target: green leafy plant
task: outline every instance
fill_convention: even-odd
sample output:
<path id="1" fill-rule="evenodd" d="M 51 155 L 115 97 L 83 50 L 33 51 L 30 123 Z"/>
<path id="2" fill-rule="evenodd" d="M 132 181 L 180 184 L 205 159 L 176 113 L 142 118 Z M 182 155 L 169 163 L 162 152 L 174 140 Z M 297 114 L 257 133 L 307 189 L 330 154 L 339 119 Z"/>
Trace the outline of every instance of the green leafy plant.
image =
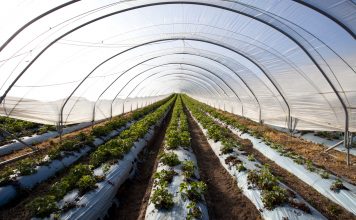
<path id="1" fill-rule="evenodd" d="M 253 154 L 249 154 L 251 155 L 247 155 L 249 156 L 247 157 L 249 161 L 255 161 L 255 158 Z"/>
<path id="2" fill-rule="evenodd" d="M 20 175 L 30 175 L 34 173 L 36 173 L 36 169 L 38 162 L 35 160 L 30 158 L 26 158 L 26 159 L 20 161 L 17 166 L 17 170 L 19 171 Z"/>
<path id="3" fill-rule="evenodd" d="M 164 186 L 158 186 L 154 191 L 151 200 L 153 204 L 154 204 L 157 209 L 167 209 L 167 210 L 171 209 L 174 205 L 173 199 L 173 195 L 170 193 L 168 191 Z"/>
<path id="4" fill-rule="evenodd" d="M 171 152 L 167 153 L 162 153 L 160 156 L 160 161 L 164 164 L 172 167 L 180 164 L 181 162 L 178 158 L 178 157 L 175 153 Z"/>
<path id="5" fill-rule="evenodd" d="M 207 188 L 207 185 L 202 181 L 194 181 L 194 182 L 187 183 L 189 182 L 184 182 L 180 184 L 180 192 L 181 192 L 183 197 L 192 201 L 199 201 L 202 199 L 202 195 L 206 192 Z"/>
<path id="6" fill-rule="evenodd" d="M 244 167 L 243 163 L 240 163 L 236 165 L 236 168 L 238 172 L 242 172 L 247 170 L 245 166 Z"/>
<path id="7" fill-rule="evenodd" d="M 109 127 L 105 126 L 97 126 L 93 128 L 92 133 L 94 136 L 99 137 L 103 137 L 109 134 L 111 130 L 110 129 Z"/>
<path id="8" fill-rule="evenodd" d="M 187 218 L 185 219 L 190 220 L 197 219 L 201 219 L 202 215 L 202 212 L 199 207 L 198 207 L 196 202 L 193 201 L 191 202 L 187 205 L 187 209 L 189 210 L 187 216 Z"/>
<path id="9" fill-rule="evenodd" d="M 322 171 L 319 173 L 322 178 L 324 179 L 328 179 L 329 177 L 329 173 L 325 171 Z"/>
<path id="10" fill-rule="evenodd" d="M 173 170 L 162 170 L 160 171 L 155 173 L 154 176 L 155 179 L 158 179 L 158 182 L 165 181 L 168 183 L 171 183 L 173 179 L 174 176 L 178 174 Z"/>
<path id="11" fill-rule="evenodd" d="M 183 174 L 185 177 L 186 178 L 192 178 L 194 175 L 194 168 L 195 170 L 194 162 L 192 161 L 184 161 L 182 165 Z"/>
<path id="12" fill-rule="evenodd" d="M 85 193 L 98 187 L 96 185 L 96 181 L 97 181 L 95 177 L 91 175 L 85 175 L 81 177 L 77 183 L 77 186 L 80 192 L 80 194 L 84 194 Z"/>
<path id="13" fill-rule="evenodd" d="M 0 172 L 0 186 L 2 186 L 8 184 L 12 182 L 12 180 L 11 176 L 14 175 L 14 171 L 13 169 L 9 167 L 4 167 L 6 168 L 1 171 Z"/>
<path id="14" fill-rule="evenodd" d="M 264 205 L 268 210 L 272 210 L 273 209 L 277 206 L 287 201 L 288 199 L 288 194 L 286 190 L 282 188 L 278 185 L 278 179 L 272 174 L 267 166 L 263 166 L 261 170 L 259 171 L 255 170 L 251 170 L 249 171 L 247 176 L 248 184 L 258 188 L 258 189 L 262 190 L 262 201 Z"/>
<path id="15" fill-rule="evenodd" d="M 222 146 L 221 150 L 222 154 L 226 154 L 231 153 L 233 152 L 234 148 L 238 148 L 240 146 L 238 142 L 235 140 L 231 138 L 226 138 L 222 140 Z"/>
<path id="16" fill-rule="evenodd" d="M 36 217 L 43 218 L 47 217 L 51 214 L 58 211 L 59 209 L 57 206 L 56 202 L 56 198 L 53 196 L 49 195 L 49 196 L 38 197 L 36 198 L 25 207 L 30 211 L 31 215 Z"/>
<path id="17" fill-rule="evenodd" d="M 167 143 L 167 149 L 177 149 L 180 145 L 180 139 L 179 132 L 175 130 L 170 130 L 168 134 L 167 132 L 166 145 Z"/>
<path id="18" fill-rule="evenodd" d="M 307 160 L 306 163 L 307 169 L 312 172 L 315 172 L 316 169 L 313 164 L 311 160 Z"/>
<path id="19" fill-rule="evenodd" d="M 274 187 L 270 190 L 263 190 L 261 195 L 262 197 L 262 201 L 264 205 L 268 210 L 272 210 L 277 206 L 288 201 L 287 192 L 286 190 L 278 186 L 272 186 Z"/>
<path id="20" fill-rule="evenodd" d="M 190 133 L 187 131 L 182 131 L 180 134 L 180 141 L 181 141 L 180 145 L 185 148 L 189 148 L 190 146 Z"/>
<path id="21" fill-rule="evenodd" d="M 338 192 L 342 189 L 346 189 L 346 187 L 345 187 L 340 179 L 335 179 L 337 180 L 333 181 L 332 185 L 330 187 L 331 190 L 335 192 Z"/>

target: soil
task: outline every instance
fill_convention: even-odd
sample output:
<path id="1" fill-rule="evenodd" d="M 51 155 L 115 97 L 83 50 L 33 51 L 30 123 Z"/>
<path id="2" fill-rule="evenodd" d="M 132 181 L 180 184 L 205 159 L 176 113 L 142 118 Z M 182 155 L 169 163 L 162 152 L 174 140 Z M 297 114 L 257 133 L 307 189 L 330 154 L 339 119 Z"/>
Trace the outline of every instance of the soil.
<path id="1" fill-rule="evenodd" d="M 31 214 L 26 207 L 27 204 L 35 198 L 38 197 L 46 195 L 48 191 L 53 184 L 58 181 L 67 174 L 70 168 L 70 167 L 65 169 L 56 175 L 49 179 L 44 182 L 43 182 L 38 185 L 33 189 L 28 191 L 23 191 L 15 200 L 1 208 L 0 211 L 0 220 L 24 220 L 31 219 Z M 84 161 L 82 160 L 81 160 L 76 163 L 81 163 Z"/>
<path id="2" fill-rule="evenodd" d="M 302 197 L 311 205 L 315 208 L 326 217 L 329 219 L 354 219 L 356 220 L 356 216 L 355 216 L 339 205 L 333 202 L 327 198 L 322 195 L 312 187 L 302 181 L 297 177 L 279 166 L 271 160 L 270 160 L 257 150 L 251 147 L 249 148 L 245 148 L 245 151 L 249 154 L 254 154 L 255 159 L 263 164 L 268 164 L 272 172 L 276 176 L 281 177 L 281 182 L 288 186 L 295 191 Z M 338 211 L 331 211 L 336 210 Z"/>
<path id="3" fill-rule="evenodd" d="M 154 137 L 152 140 L 144 150 L 144 151 L 139 154 L 139 160 L 141 161 L 137 166 L 137 172 L 136 176 L 132 179 L 125 182 L 120 188 L 116 196 L 116 197 L 119 202 L 119 207 L 112 207 L 109 211 L 109 217 L 106 219 L 122 219 L 129 220 L 144 219 L 146 210 L 148 205 L 150 195 L 153 183 L 153 174 L 157 167 L 158 161 L 158 154 L 163 145 L 164 138 L 167 127 L 171 117 L 171 111 L 163 122 L 163 126 L 156 128 Z"/>
<path id="4" fill-rule="evenodd" d="M 268 164 L 269 167 L 274 175 L 280 178 L 283 183 L 288 186 L 295 191 L 302 197 L 311 205 L 326 217 L 329 219 L 336 219 L 334 218 L 343 219 L 356 219 L 356 216 L 349 212 L 344 208 L 325 197 L 309 185 L 305 183 L 296 176 L 284 169 L 279 166 L 271 160 L 266 157 L 261 153 L 250 145 L 245 145 L 244 150 L 249 155 L 253 154 L 256 160 L 263 164 Z M 240 140 L 241 138 L 231 132 L 232 136 Z M 232 159 L 228 157 L 227 159 L 231 164 Z"/>
<path id="5" fill-rule="evenodd" d="M 55 138 L 51 138 L 43 142 L 34 145 L 32 146 L 36 146 L 39 150 L 25 157 L 26 158 L 31 158 L 33 159 L 38 158 L 42 156 L 45 156 L 50 149 L 55 145 L 50 143 L 57 143 L 60 141 L 58 136 Z M 6 155 L 0 156 L 0 161 L 10 160 L 10 159 L 24 155 L 33 152 L 32 149 L 26 147 L 22 149 Z M 82 132 L 86 134 L 90 134 L 92 127 L 90 126 L 85 128 L 69 133 L 62 136 L 63 139 L 70 138 L 77 135 Z M 11 167 L 15 167 L 17 166 L 16 161 L 14 161 L 9 163 L 4 166 L 0 167 L 0 171 L 1 170 L 6 167 L 6 168 Z M 107 121 L 101 122 L 95 125 L 96 126 L 100 125 L 100 126 L 104 125 L 109 122 L 108 119 Z M 120 117 L 127 117 L 132 113 L 126 113 L 125 115 L 121 115 Z"/>
<path id="6" fill-rule="evenodd" d="M 342 152 L 335 150 L 331 150 L 328 154 L 322 152 L 326 149 L 324 146 L 307 141 L 297 137 L 292 137 L 288 134 L 283 132 L 277 131 L 265 125 L 262 125 L 245 118 L 226 112 L 220 110 L 216 110 L 236 121 L 240 124 L 244 125 L 251 130 L 257 131 L 263 135 L 264 137 L 269 139 L 273 142 L 282 145 L 285 149 L 293 152 L 304 157 L 309 160 L 313 161 L 313 163 L 319 167 L 329 171 L 330 172 L 339 177 L 342 178 L 355 185 L 356 183 L 356 156 L 352 155 L 350 156 L 351 160 L 351 166 L 347 166 L 346 161 L 346 154 Z"/>
<path id="7" fill-rule="evenodd" d="M 208 186 L 208 190 L 205 196 L 208 208 L 210 219 L 254 219 L 262 219 L 260 213 L 249 199 L 243 195 L 238 187 L 236 182 L 228 172 L 224 168 L 206 140 L 206 138 L 199 127 L 186 110 L 188 117 L 192 140 L 192 148 L 197 158 L 200 175 L 202 180 L 206 182 Z"/>

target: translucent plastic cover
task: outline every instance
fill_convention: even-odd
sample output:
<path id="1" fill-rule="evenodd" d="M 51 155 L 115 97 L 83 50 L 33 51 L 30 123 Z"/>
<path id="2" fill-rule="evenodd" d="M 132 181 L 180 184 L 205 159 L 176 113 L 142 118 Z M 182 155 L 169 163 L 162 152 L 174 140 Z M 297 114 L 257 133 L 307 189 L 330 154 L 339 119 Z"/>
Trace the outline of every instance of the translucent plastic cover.
<path id="1" fill-rule="evenodd" d="M 356 131 L 356 44 L 355 40 L 356 20 L 356 7 L 354 1 L 241 0 L 202 0 L 198 1 L 144 0 L 117 1 L 109 0 L 80 0 L 67 1 L 33 0 L 29 1 L 13 0 L 0 3 L 0 93 L 1 99 L 0 114 L 42 123 L 57 124 L 71 124 L 108 118 L 164 98 L 175 92 L 182 92 L 211 105 L 268 124 L 297 129 Z"/>

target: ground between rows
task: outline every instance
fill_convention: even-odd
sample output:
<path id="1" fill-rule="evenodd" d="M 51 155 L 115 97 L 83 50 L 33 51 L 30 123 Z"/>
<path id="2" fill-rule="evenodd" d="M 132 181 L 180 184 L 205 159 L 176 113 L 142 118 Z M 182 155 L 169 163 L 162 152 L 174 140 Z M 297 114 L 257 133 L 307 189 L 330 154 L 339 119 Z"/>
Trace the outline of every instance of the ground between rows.
<path id="1" fill-rule="evenodd" d="M 197 158 L 200 175 L 202 180 L 206 182 L 208 186 L 208 191 L 205 197 L 206 198 L 210 219 L 254 219 L 261 219 L 260 213 L 249 199 L 243 195 L 238 187 L 236 182 L 224 168 L 206 140 L 206 138 L 196 122 L 193 119 L 186 110 L 192 139 L 192 148 Z"/>
<path id="2" fill-rule="evenodd" d="M 169 114 L 164 120 L 161 126 L 156 128 L 155 135 L 148 145 L 139 155 L 139 162 L 137 166 L 137 172 L 135 176 L 132 180 L 127 180 L 120 188 L 117 194 L 116 198 L 118 199 L 119 205 L 117 208 L 113 207 L 113 208 L 109 210 L 109 219 L 122 219 L 129 220 L 144 219 L 146 210 L 148 203 L 153 183 L 152 175 L 156 169 L 158 162 L 157 157 L 158 153 L 162 147 L 165 134 L 167 127 L 171 117 L 171 110 Z"/>

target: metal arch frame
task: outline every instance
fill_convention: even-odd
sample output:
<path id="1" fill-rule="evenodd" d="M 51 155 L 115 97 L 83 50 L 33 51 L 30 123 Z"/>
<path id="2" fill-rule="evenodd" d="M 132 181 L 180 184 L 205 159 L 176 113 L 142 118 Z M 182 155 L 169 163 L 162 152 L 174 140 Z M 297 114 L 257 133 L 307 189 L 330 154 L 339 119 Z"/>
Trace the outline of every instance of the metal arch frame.
<path id="1" fill-rule="evenodd" d="M 214 95 L 214 92 L 212 92 L 216 89 L 212 90 L 210 90 L 212 89 L 208 87 L 203 84 L 196 83 L 198 82 L 194 80 L 192 80 L 195 84 L 200 86 L 201 87 L 202 87 L 206 90 L 212 95 Z M 137 95 L 141 93 L 143 89 L 144 91 L 145 87 L 141 88 L 137 93 Z M 151 96 L 152 95 L 152 91 L 151 93 L 147 96 Z M 218 96 L 222 96 L 220 95 L 222 94 L 218 93 L 217 92 Z M 212 85 L 211 87 L 213 88 Z"/>
<path id="2" fill-rule="evenodd" d="M 189 63 L 186 61 L 184 62 L 171 62 L 158 65 L 155 66 L 149 69 L 152 69 L 168 65 L 185 65 L 194 67 L 205 71 L 211 74 L 222 81 L 234 94 L 240 101 L 240 102 L 242 106 L 242 116 L 243 114 L 243 103 L 237 94 L 230 86 L 227 82 L 219 76 L 213 72 L 205 68 L 198 65 Z M 204 76 L 216 84 L 219 88 L 223 90 L 225 95 L 228 97 L 228 96 L 225 90 L 220 87 L 220 85 L 213 80 L 206 76 L 197 72 L 195 73 L 199 73 L 197 74 Z M 112 102 L 114 101 L 122 90 L 120 90 L 120 91 L 114 98 Z"/>
<path id="3" fill-rule="evenodd" d="M 131 92 L 134 92 L 137 88 L 139 86 L 149 78 L 150 78 L 158 74 L 163 73 L 161 72 L 157 72 L 157 73 L 150 75 L 144 79 L 133 88 L 126 97 L 125 100 L 133 93 Z M 168 73 L 166 74 L 165 74 L 156 78 L 156 80 L 161 79 L 161 78 L 169 76 L 174 77 L 178 77 L 180 75 L 185 75 L 181 73 Z M 180 77 L 179 78 L 179 79 L 184 80 L 184 78 Z M 179 69 L 176 70 L 179 71 Z M 187 70 L 185 70 L 183 71 L 187 71 Z M 188 72 L 189 71 L 191 70 L 188 70 Z M 192 72 L 194 72 L 193 70 Z"/>
<path id="4" fill-rule="evenodd" d="M 135 89 L 149 78 L 150 78 L 156 75 L 164 72 L 170 70 L 168 71 L 179 71 L 183 69 L 168 69 L 168 70 L 160 71 L 152 74 L 146 77 L 137 84 L 129 93 L 125 98 L 123 103 L 125 103 L 125 101 L 132 93 Z M 168 76 L 172 76 L 187 75 L 184 73 L 169 73 L 165 74 L 156 78 L 156 80 L 157 80 L 164 77 Z M 196 72 L 191 70 L 185 69 L 182 70 L 187 71 Z M 113 105 L 115 99 L 115 97 L 112 102 Z M 112 109 L 112 104 L 111 107 Z M 159 67 L 158 65 L 157 67 Z M 194 77 L 196 77 L 195 75 Z M 112 110 L 111 111 L 112 113 Z"/>
<path id="5" fill-rule="evenodd" d="M 168 55 L 161 55 L 153 57 L 140 62 L 132 66 L 126 70 L 124 71 L 114 80 L 104 89 L 98 97 L 95 103 L 96 105 L 96 103 L 109 88 L 119 79 L 125 74 L 136 67 L 139 66 L 144 63 L 155 59 L 167 56 Z M 231 89 L 228 85 L 224 80 L 222 80 L 226 86 L 227 86 Z M 214 75 L 219 78 L 221 78 L 213 73 L 212 74 Z M 219 86 L 224 92 L 226 94 L 225 90 L 223 89 Z"/>
<path id="6" fill-rule="evenodd" d="M 99 100 L 104 93 L 119 79 L 122 75 L 128 71 L 125 71 L 111 83 L 107 86 L 97 99 L 94 104 L 93 111 L 94 112 L 93 115 L 95 115 L 95 111 L 96 105 Z M 219 89 L 223 91 L 223 92 L 227 97 L 227 94 L 225 90 L 217 83 L 213 80 L 206 76 L 202 74 L 198 74 L 207 78 L 219 87 Z M 166 64 L 161 64 L 163 65 L 156 66 L 143 71 L 139 74 L 142 74 L 152 69 L 163 66 L 168 65 Z M 116 98 L 122 90 L 122 88 L 118 94 L 117 94 L 113 100 L 114 100 L 116 99 Z M 128 69 L 131 69 L 136 66 L 139 66 L 137 65 L 136 65 L 131 68 Z M 94 116 L 93 118 L 93 122 L 95 120 Z M 217 76 L 213 73 L 210 74 L 214 74 L 212 75 Z M 230 88 L 227 84 L 224 85 L 228 86 Z M 113 103 L 113 101 L 112 101 L 111 106 Z M 112 113 L 111 116 L 110 118 L 112 118 Z M 175 64 L 177 63 L 173 63 L 171 64 Z M 151 57 L 150 59 L 147 60 L 151 60 Z M 157 56 L 160 57 L 162 56 Z M 225 83 L 224 80 L 223 82 Z M 123 87 L 124 88 L 126 85 Z M 157 58 L 156 56 L 155 58 Z M 145 60 L 144 62 L 146 62 Z"/>
<path id="7" fill-rule="evenodd" d="M 194 83 L 194 85 L 196 85 L 206 90 L 211 94 L 214 95 L 214 93 L 210 93 L 212 92 L 206 87 L 201 84 L 197 83 L 196 82 L 193 77 L 192 79 L 191 79 L 180 78 L 176 80 L 183 81 L 188 81 L 192 83 Z M 199 92 L 200 90 L 195 89 L 195 91 L 193 87 L 193 91 L 192 89 L 188 89 L 191 91 L 198 95 L 204 94 L 205 93 Z M 155 88 L 154 90 L 152 90 L 150 94 L 147 96 L 153 96 L 157 95 L 157 91 L 158 92 Z M 142 87 L 137 93 L 137 95 L 143 91 L 145 91 L 146 87 Z"/>
<path id="8" fill-rule="evenodd" d="M 188 71 L 194 72 L 199 74 L 198 75 L 186 74 L 183 75 L 189 75 L 204 82 L 205 82 L 203 78 L 207 79 L 212 82 L 213 82 L 213 84 L 208 84 L 207 82 L 207 85 L 211 86 L 216 92 L 217 95 L 218 93 L 220 97 L 221 93 L 217 89 L 218 86 L 219 89 L 223 91 L 224 95 L 227 96 L 227 94 L 225 90 L 217 83 L 209 77 L 205 75 L 191 70 L 185 69 L 183 70 Z M 110 118 L 112 118 L 112 107 L 115 100 L 119 93 L 114 97 L 116 98 L 112 99 L 111 103 Z M 95 117 L 94 119 L 95 113 L 96 105 L 99 99 L 97 99 L 94 105 L 93 110 L 93 121 L 95 121 Z M 155 75 L 162 72 L 170 70 L 171 71 L 173 70 L 171 69 L 167 69 L 151 75 Z M 164 64 L 162 65 L 156 66 L 152 68 L 149 69 L 149 70 L 163 66 L 168 64 Z M 181 69 L 174 69 L 175 71 L 179 71 Z M 216 87 L 213 86 L 215 83 Z M 148 71 L 143 71 L 145 72 L 149 71 L 147 70 Z M 122 91 L 121 89 L 120 92 Z M 213 92 L 212 94 L 214 94 Z"/>
<path id="9" fill-rule="evenodd" d="M 195 56 L 203 57 L 220 64 L 228 69 L 236 75 L 243 83 L 250 92 L 254 97 L 258 105 L 259 109 L 259 120 L 257 121 L 261 122 L 261 106 L 259 101 L 257 97 L 253 91 L 250 87 L 241 76 L 237 73 L 231 68 L 222 62 L 219 61 L 211 58 L 207 56 L 204 56 L 199 53 L 195 54 L 194 53 L 182 52 L 179 53 L 177 52 L 174 53 L 166 54 L 163 56 L 167 55 L 180 54 L 187 54 Z M 119 76 L 119 78 L 128 71 L 131 69 L 129 69 Z M 161 56 L 157 56 L 152 58 L 153 59 L 158 57 L 162 57 L 163 55 Z M 98 97 L 100 98 L 103 94 L 105 91 Z M 70 111 L 70 113 L 73 108 L 73 106 Z M 265 86 L 268 88 L 268 87 L 266 84 Z M 138 66 L 139 64 L 135 65 Z M 77 89 L 76 87 L 75 91 Z M 77 102 L 76 100 L 75 104 Z M 248 69 L 247 67 L 246 69 Z"/>
<path id="10" fill-rule="evenodd" d="M 160 71 L 157 72 L 152 74 L 147 77 L 133 88 L 136 88 L 144 81 L 152 76 L 168 71 L 186 71 L 194 73 L 196 73 L 199 75 L 195 75 L 186 73 L 181 73 L 179 74 L 184 75 L 192 77 L 200 80 L 205 83 L 205 80 L 200 77 L 203 77 L 207 79 L 217 86 L 223 91 L 224 95 L 228 97 L 228 96 L 224 89 L 221 88 L 218 83 L 217 83 L 209 77 L 205 75 L 190 69 L 181 68 L 179 69 L 168 69 Z M 122 90 L 123 89 L 121 89 L 112 100 L 111 104 L 110 117 L 112 119 L 113 105 L 117 97 Z M 149 70 L 161 67 L 167 65 L 177 64 L 180 65 L 180 63 L 167 63 L 159 65 L 158 65 L 154 67 L 149 69 Z M 216 88 L 212 85 L 208 83 L 205 84 L 212 86 L 211 87 L 215 90 L 217 94 L 221 97 L 221 94 L 219 93 L 217 88 Z M 134 90 L 132 90 L 124 100 L 126 100 L 128 97 Z M 94 104 L 93 117 L 94 117 L 95 110 L 95 106 Z M 174 75 L 174 73 L 169 73 L 171 74 L 164 74 L 167 75 Z M 182 63 L 184 65 L 188 65 L 190 64 Z"/>
<path id="11" fill-rule="evenodd" d="M 66 104 L 75 92 L 92 73 L 100 67 L 107 62 L 120 55 L 131 50 L 144 46 L 159 42 L 167 41 L 186 40 L 201 42 L 217 46 L 228 50 L 246 59 L 257 67 L 267 78 L 277 91 L 282 98 L 288 110 L 287 117 L 289 123 L 290 119 L 291 112 L 290 107 L 285 97 L 272 78 L 258 63 L 248 56 L 239 51 L 232 48 L 226 45 L 212 41 L 204 39 L 196 38 L 186 38 L 182 37 L 184 38 L 170 38 L 155 40 L 143 43 L 132 47 L 118 53 L 108 58 L 100 63 L 91 71 L 89 73 L 77 86 L 67 98 L 63 105 L 62 105 L 60 113 L 60 124 L 64 123 L 63 122 L 63 110 Z"/>
<path id="12" fill-rule="evenodd" d="M 0 105 L 4 99 L 13 86 L 18 80 L 36 60 L 49 48 L 55 43 L 59 40 L 68 35 L 83 27 L 100 20 L 105 18 L 128 11 L 134 10 L 142 8 L 161 5 L 184 4 L 197 5 L 211 7 L 220 9 L 232 12 L 243 15 L 250 18 L 258 21 L 280 32 L 296 43 L 300 47 L 305 51 L 310 58 L 312 58 L 309 53 L 304 49 L 300 43 L 286 33 L 284 31 L 261 19 L 240 11 L 222 6 L 208 3 L 196 2 L 173 1 L 175 2 L 161 2 L 142 5 L 132 7 L 110 13 L 91 20 L 72 29 L 68 31 L 54 40 L 50 43 L 38 54 L 31 61 L 21 72 L 10 85 L 3 95 L 0 98 Z M 270 79 L 269 79 L 284 100 L 287 106 L 288 110 L 288 120 L 290 123 L 290 108 L 283 95 L 276 86 L 274 82 Z M 68 102 L 68 98 L 65 103 Z M 62 122 L 62 119 L 58 120 Z M 314 59 L 313 60 L 317 66 Z"/>
<path id="13" fill-rule="evenodd" d="M 160 81 L 166 83 L 172 82 L 171 79 L 174 79 L 174 81 L 183 82 L 189 81 L 189 80 L 176 76 L 172 76 L 172 78 L 170 78 Z M 162 96 L 157 94 L 161 93 L 160 92 L 168 90 L 170 88 L 162 88 L 161 87 L 154 89 L 150 94 L 150 96 L 154 96 L 152 97 L 158 96 Z M 202 93 L 194 93 L 194 90 L 193 90 L 189 88 L 183 88 L 183 90 L 188 91 L 190 94 L 199 95 Z M 141 90 L 145 88 L 144 87 L 139 90 L 141 91 L 147 91 L 145 90 Z"/>
<path id="14" fill-rule="evenodd" d="M 163 54 L 165 55 L 161 55 L 150 58 L 138 63 L 133 66 L 129 68 L 123 72 L 114 80 L 108 85 L 98 97 L 94 105 L 94 109 L 97 102 L 108 89 L 122 76 L 129 71 L 138 66 L 148 61 L 163 57 L 171 55 L 172 54 Z M 218 75 L 207 69 L 197 65 L 195 65 L 189 64 L 191 65 L 204 70 L 210 73 L 221 80 L 234 94 L 239 100 L 242 105 L 243 106 L 243 104 L 240 98 L 237 94 L 230 86 L 227 82 Z M 180 63 L 169 63 L 172 64 L 182 64 Z M 225 90 L 222 89 L 226 95 L 227 94 L 225 91 Z M 242 108 L 242 116 L 243 114 L 243 107 Z M 114 99 L 117 97 L 116 95 Z M 172 53 L 173 55 L 175 54 L 173 53 Z M 220 85 L 219 87 L 221 88 Z M 121 93 L 121 90 L 120 91 Z"/>
<path id="15" fill-rule="evenodd" d="M 291 36 L 283 30 L 269 23 L 258 17 L 255 17 L 245 12 L 210 3 L 194 2 L 176 1 L 171 2 L 158 2 L 154 3 L 135 6 L 121 10 L 116 11 L 96 18 L 80 25 L 74 28 L 60 36 L 47 45 L 44 49 L 41 50 L 21 72 L 10 85 L 5 91 L 3 95 L 0 98 L 0 105 L 4 99 L 13 86 L 18 80 L 37 59 L 49 48 L 55 43 L 62 38 L 79 29 L 87 25 L 110 16 L 129 11 L 147 7 L 162 5 L 182 4 L 193 5 L 197 5 L 210 7 L 217 8 L 235 13 L 237 13 L 245 16 L 260 22 L 274 29 L 282 34 L 294 42 L 298 47 L 304 51 L 304 52 L 323 75 L 329 85 L 340 102 L 345 114 L 345 144 L 346 142 L 346 134 L 349 133 L 349 116 L 347 106 L 335 87 L 331 81 L 326 74 L 306 48 L 303 47 L 300 42 Z M 290 129 L 292 126 L 292 120 L 290 120 L 290 113 L 289 111 L 288 126 Z M 348 162 L 349 165 L 349 159 Z"/>
<path id="16" fill-rule="evenodd" d="M 323 15 L 331 20 L 337 24 L 341 27 L 347 32 L 355 39 L 356 39 L 356 34 L 350 29 L 342 22 L 330 14 L 315 6 L 306 2 L 299 0 L 292 0 L 292 1 L 304 6 L 317 12 Z"/>
<path id="17" fill-rule="evenodd" d="M 203 89 L 203 91 L 205 90 L 209 93 L 213 95 L 215 94 L 211 89 L 207 87 L 203 84 L 199 83 L 195 78 L 180 78 L 177 80 L 184 81 L 189 81 L 187 82 L 192 83 L 197 86 Z M 126 98 L 125 100 L 122 104 L 122 113 L 126 112 L 125 111 L 125 106 Z M 198 89 L 194 90 L 190 89 L 189 90 L 196 94 L 201 94 Z M 156 96 L 152 94 L 157 90 L 153 90 L 147 97 L 154 96 Z M 145 87 L 141 88 L 140 91 L 137 93 L 140 93 L 142 91 L 144 91 Z M 95 112 L 93 112 L 93 119 L 95 116 Z M 220 97 L 220 93 L 217 92 L 217 93 Z M 92 124 L 94 122 L 93 120 Z M 147 100 L 146 103 L 147 105 Z M 112 111 L 111 114 L 112 116 Z M 214 90 L 216 90 L 215 88 Z M 141 106 L 142 108 L 142 105 Z"/>
<path id="18" fill-rule="evenodd" d="M 186 75 L 189 80 L 184 78 L 180 78 L 180 80 L 183 80 L 191 82 L 208 91 L 209 93 L 214 94 L 214 92 L 211 92 L 215 90 L 217 95 L 221 96 L 221 95 L 216 88 L 211 85 L 207 83 L 205 84 L 211 86 L 212 90 L 208 87 L 203 84 L 199 83 L 199 80 L 205 83 L 205 81 L 199 77 L 197 77 L 201 75 L 196 76 L 196 75 L 184 73 L 180 73 L 180 75 Z M 142 82 L 135 86 L 125 98 L 122 104 L 123 106 L 123 114 L 124 112 L 124 105 L 128 97 Z M 114 99 L 111 104 L 110 113 L 110 120 L 113 116 L 113 104 L 115 99 Z M 170 73 L 166 74 L 157 78 L 161 78 L 165 76 L 174 76 L 178 74 L 179 73 Z M 148 78 L 154 76 L 163 72 L 168 71 L 166 70 L 162 71 L 160 71 L 156 73 L 149 76 Z M 95 116 L 95 111 L 93 111 L 93 121 L 91 122 L 94 122 Z M 181 69 L 177 69 L 173 71 L 178 71 Z M 185 71 L 189 71 L 191 70 L 183 70 Z M 190 71 L 192 72 L 194 72 L 194 71 Z M 151 95 L 153 93 L 152 91 Z"/>
<path id="19" fill-rule="evenodd" d="M 259 101 L 257 97 L 253 91 L 250 87 L 240 75 L 230 67 L 224 63 L 218 60 L 212 58 L 208 56 L 197 53 L 185 52 L 175 52 L 173 53 L 166 54 L 163 56 L 178 55 L 188 55 L 195 56 L 201 58 L 205 58 L 211 61 L 218 63 L 228 69 L 233 73 L 242 81 L 245 86 L 250 92 L 254 97 L 258 105 L 259 109 L 259 122 L 261 122 L 261 106 Z M 143 72 L 141 72 L 129 80 L 119 92 L 118 94 L 120 94 L 123 89 L 134 79 L 145 72 L 147 72 L 145 71 Z M 147 71 L 151 69 L 153 68 L 151 68 L 147 70 Z M 116 98 L 118 95 L 115 97 Z"/>
<path id="20" fill-rule="evenodd" d="M 13 33 L 11 37 L 10 37 L 2 44 L 0 48 L 0 52 L 15 38 L 24 30 L 29 26 L 31 25 L 42 18 L 58 10 L 68 6 L 74 3 L 81 1 L 82 0 L 72 0 L 67 2 L 53 8 L 45 12 L 34 18 L 25 24 L 14 33 Z"/>

